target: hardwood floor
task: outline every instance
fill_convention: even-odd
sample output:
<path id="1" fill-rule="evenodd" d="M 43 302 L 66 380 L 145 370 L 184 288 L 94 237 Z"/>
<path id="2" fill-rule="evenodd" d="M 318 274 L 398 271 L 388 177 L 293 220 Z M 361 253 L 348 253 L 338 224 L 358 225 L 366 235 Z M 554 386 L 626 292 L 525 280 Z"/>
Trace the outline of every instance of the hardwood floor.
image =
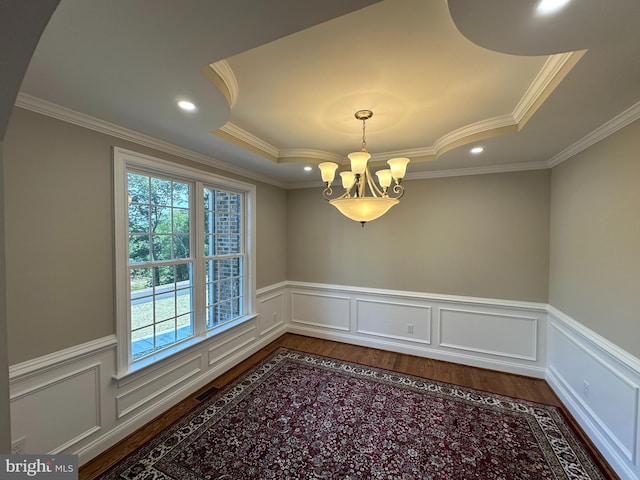
<path id="1" fill-rule="evenodd" d="M 575 429 L 591 451 L 594 457 L 611 480 L 620 480 L 602 458 L 563 406 L 558 398 L 544 380 L 493 371 L 414 356 L 292 334 L 286 334 L 275 341 L 195 393 L 113 447 L 81 467 L 79 473 L 79 480 L 89 480 L 97 477 L 113 465 L 200 403 L 196 397 L 212 387 L 221 388 L 281 346 L 339 359 L 423 377 L 523 399 L 557 406 L 563 409 Z"/>

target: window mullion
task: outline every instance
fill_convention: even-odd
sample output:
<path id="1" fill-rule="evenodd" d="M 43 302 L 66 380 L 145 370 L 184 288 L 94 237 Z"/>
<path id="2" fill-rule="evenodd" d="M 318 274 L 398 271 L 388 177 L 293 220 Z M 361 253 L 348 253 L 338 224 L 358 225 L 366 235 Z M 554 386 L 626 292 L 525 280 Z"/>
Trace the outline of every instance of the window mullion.
<path id="1" fill-rule="evenodd" d="M 204 260 L 204 240 L 205 236 L 204 215 L 204 186 L 202 182 L 195 182 L 194 191 L 194 207 L 192 210 L 192 225 L 194 225 L 194 231 L 192 237 L 192 247 L 195 259 L 194 266 L 194 295 L 195 303 L 194 308 L 195 312 L 194 319 L 194 332 L 196 336 L 206 333 L 205 288 L 206 281 Z"/>

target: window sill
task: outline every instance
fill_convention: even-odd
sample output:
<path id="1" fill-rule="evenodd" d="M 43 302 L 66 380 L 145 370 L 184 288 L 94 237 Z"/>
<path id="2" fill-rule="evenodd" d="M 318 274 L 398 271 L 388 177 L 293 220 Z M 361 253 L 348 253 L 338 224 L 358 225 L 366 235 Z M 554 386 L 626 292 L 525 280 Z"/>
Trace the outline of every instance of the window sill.
<path id="1" fill-rule="evenodd" d="M 165 364 L 178 355 L 187 353 L 201 346 L 206 342 L 221 334 L 258 317 L 257 313 L 246 315 L 232 321 L 219 325 L 199 336 L 187 339 L 173 346 L 158 352 L 130 365 L 128 369 L 111 377 L 117 381 L 119 387 L 126 385 L 130 383 L 139 377 L 160 368 Z"/>

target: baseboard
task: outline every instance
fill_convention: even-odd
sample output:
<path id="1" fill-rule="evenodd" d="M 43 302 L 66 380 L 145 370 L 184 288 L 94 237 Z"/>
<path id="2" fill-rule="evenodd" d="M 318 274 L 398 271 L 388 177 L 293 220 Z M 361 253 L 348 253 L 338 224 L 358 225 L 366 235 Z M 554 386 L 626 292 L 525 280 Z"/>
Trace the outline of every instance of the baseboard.
<path id="1" fill-rule="evenodd" d="M 380 339 L 362 338 L 361 336 L 342 333 L 329 332 L 318 329 L 289 326 L 286 332 L 307 336 L 384 350 L 433 359 L 497 371 L 538 378 L 545 378 L 545 368 L 522 365 L 501 360 L 480 358 L 453 352 L 443 352 L 433 349 L 421 347 L 415 347 L 386 339 Z"/>

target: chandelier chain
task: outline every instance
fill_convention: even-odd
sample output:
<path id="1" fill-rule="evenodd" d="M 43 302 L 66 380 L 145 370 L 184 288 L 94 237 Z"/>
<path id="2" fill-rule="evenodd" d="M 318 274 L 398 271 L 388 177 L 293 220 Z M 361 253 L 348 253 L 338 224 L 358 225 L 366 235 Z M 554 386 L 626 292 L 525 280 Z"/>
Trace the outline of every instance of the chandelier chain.
<path id="1" fill-rule="evenodd" d="M 367 152 L 366 145 L 366 119 L 363 119 L 362 122 L 363 122 L 362 129 L 362 150 L 363 152 Z"/>

